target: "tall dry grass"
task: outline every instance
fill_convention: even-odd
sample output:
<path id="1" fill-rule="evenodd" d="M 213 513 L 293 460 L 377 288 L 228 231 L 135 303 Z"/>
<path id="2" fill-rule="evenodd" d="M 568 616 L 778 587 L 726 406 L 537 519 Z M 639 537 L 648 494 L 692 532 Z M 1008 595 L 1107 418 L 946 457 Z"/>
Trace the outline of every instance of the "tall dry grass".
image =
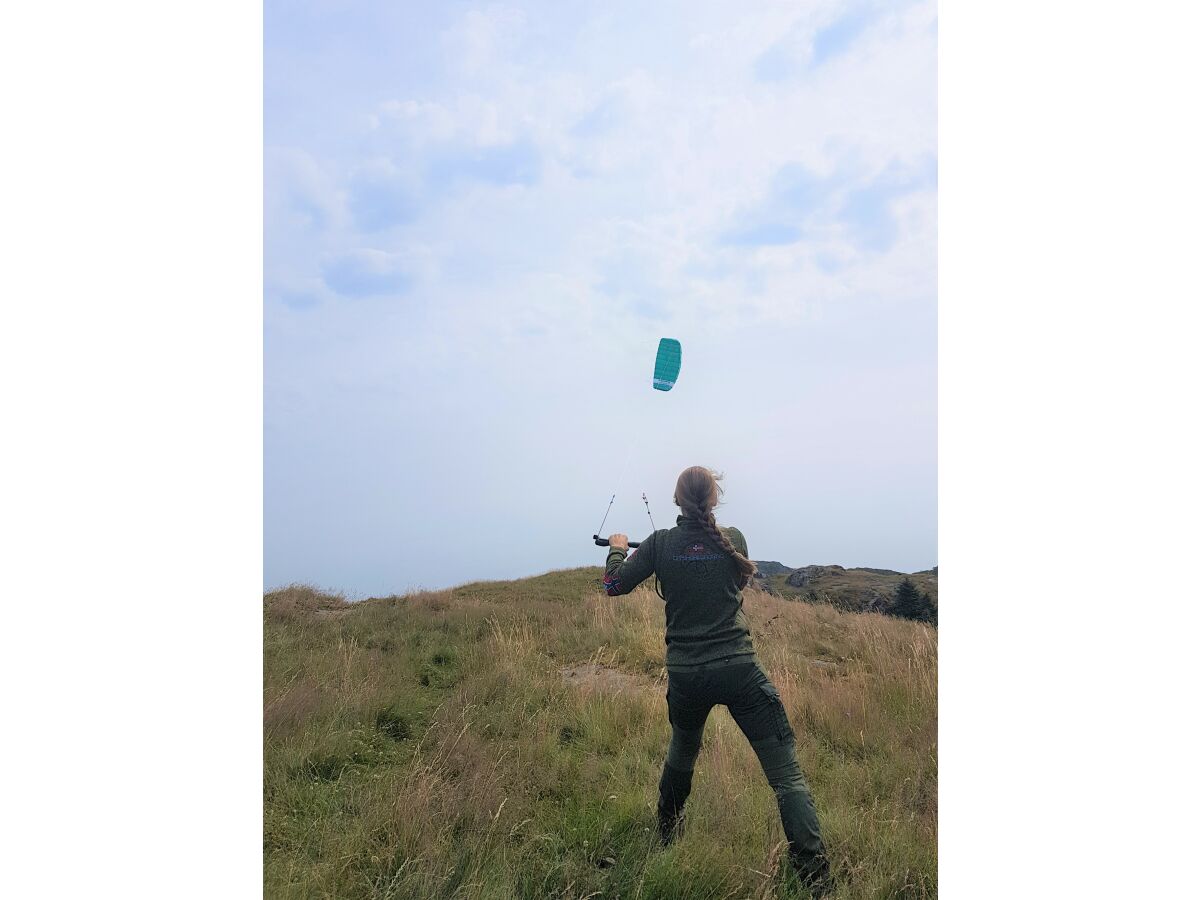
<path id="1" fill-rule="evenodd" d="M 346 607 L 294 589 L 265 597 L 264 788 L 265 893 L 272 897 L 608 897 L 639 898 L 804 897 L 787 868 L 776 804 L 750 748 L 723 707 L 709 718 L 683 840 L 663 851 L 654 840 L 653 800 L 667 739 L 661 600 L 648 589 L 611 599 L 598 589 L 599 569 L 581 569 L 517 581 L 474 584 L 448 591 L 372 600 Z M 841 884 L 839 898 L 930 897 L 936 894 L 936 632 L 923 625 L 787 601 L 751 590 L 745 604 L 760 657 L 784 699 Z M 560 670 L 587 661 L 629 674 L 623 690 L 564 680 Z"/>

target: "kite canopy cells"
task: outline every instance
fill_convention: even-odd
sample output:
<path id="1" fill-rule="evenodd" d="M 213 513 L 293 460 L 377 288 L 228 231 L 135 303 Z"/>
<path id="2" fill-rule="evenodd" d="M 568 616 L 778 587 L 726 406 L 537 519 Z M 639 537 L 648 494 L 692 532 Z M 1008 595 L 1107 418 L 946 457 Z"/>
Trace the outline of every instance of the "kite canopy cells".
<path id="1" fill-rule="evenodd" d="M 662 338 L 659 343 L 653 378 L 653 389 L 663 391 L 670 391 L 678 377 L 681 365 L 681 346 L 678 340 L 670 338 Z"/>

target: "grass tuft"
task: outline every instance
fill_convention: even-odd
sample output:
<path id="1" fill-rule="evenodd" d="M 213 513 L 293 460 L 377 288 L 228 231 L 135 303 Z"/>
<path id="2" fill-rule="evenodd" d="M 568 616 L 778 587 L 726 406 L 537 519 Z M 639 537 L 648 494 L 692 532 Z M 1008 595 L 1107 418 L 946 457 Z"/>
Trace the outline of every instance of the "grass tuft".
<path id="1" fill-rule="evenodd" d="M 406 740 L 412 736 L 412 726 L 406 713 L 394 705 L 379 711 L 376 716 L 375 723 L 379 730 L 394 741 L 401 741 Z"/>

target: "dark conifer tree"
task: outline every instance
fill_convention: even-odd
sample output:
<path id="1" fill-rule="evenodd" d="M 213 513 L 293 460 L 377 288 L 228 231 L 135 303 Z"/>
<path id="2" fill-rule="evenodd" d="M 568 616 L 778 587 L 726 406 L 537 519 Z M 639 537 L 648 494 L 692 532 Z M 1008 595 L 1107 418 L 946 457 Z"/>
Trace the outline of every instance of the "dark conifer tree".
<path id="1" fill-rule="evenodd" d="M 937 626 L 937 606 L 935 605 L 929 592 L 924 592 L 921 597 L 922 612 L 924 616 L 922 620 Z"/>
<path id="2" fill-rule="evenodd" d="M 920 596 L 916 587 L 909 578 L 905 578 L 895 589 L 890 611 L 895 616 L 909 619 L 914 618 L 920 603 Z"/>
<path id="3" fill-rule="evenodd" d="M 913 620 L 936 624 L 936 608 L 929 593 L 921 593 L 909 578 L 905 578 L 896 588 L 890 610 L 892 615 Z"/>

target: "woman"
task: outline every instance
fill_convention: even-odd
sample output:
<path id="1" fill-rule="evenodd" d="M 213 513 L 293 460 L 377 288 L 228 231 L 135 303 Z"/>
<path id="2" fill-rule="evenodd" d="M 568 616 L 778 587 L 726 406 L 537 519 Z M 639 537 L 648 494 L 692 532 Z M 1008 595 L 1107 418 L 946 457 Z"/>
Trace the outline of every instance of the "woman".
<path id="1" fill-rule="evenodd" d="M 660 781 L 658 811 L 660 834 L 664 844 L 670 843 L 679 827 L 707 717 L 714 704 L 724 704 L 751 744 L 776 795 L 793 865 L 816 897 L 824 894 L 831 886 L 829 867 L 812 799 L 796 759 L 794 735 L 778 692 L 756 658 L 740 595 L 755 571 L 743 535 L 735 528 L 718 528 L 713 513 L 722 492 L 715 473 L 698 466 L 686 469 L 678 478 L 673 501 L 682 509 L 675 528 L 655 531 L 628 560 L 628 538 L 622 534 L 610 535 L 604 586 L 610 596 L 627 594 L 652 574 L 658 577 L 665 602 L 668 685 L 667 700 L 672 736 Z"/>

